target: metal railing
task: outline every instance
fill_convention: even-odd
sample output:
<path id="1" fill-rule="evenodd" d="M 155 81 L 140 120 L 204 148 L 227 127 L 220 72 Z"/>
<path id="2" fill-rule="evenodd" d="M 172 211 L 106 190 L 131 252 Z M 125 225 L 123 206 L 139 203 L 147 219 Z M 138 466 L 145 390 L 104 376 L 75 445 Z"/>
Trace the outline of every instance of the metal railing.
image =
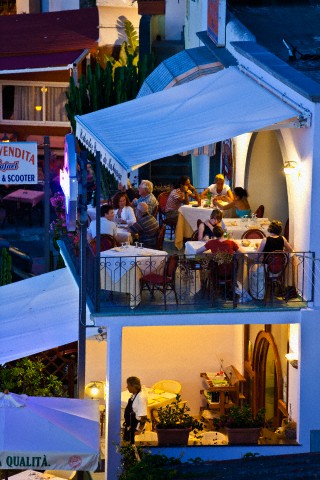
<path id="1" fill-rule="evenodd" d="M 107 251 L 102 258 L 97 258 L 88 245 L 86 251 L 87 264 L 86 275 L 87 294 L 96 312 L 104 312 L 108 315 L 171 311 L 207 311 L 219 309 L 237 310 L 278 309 L 302 308 L 314 300 L 317 261 L 312 252 L 295 252 L 295 254 L 284 254 L 285 264 L 279 273 L 279 265 L 272 261 L 267 264 L 263 255 L 255 253 L 238 254 L 226 263 L 223 258 L 205 254 L 201 256 L 187 255 L 170 255 L 165 252 L 161 255 L 151 256 L 140 255 L 127 257 L 119 255 L 107 257 Z M 79 256 L 75 255 L 70 246 L 65 241 L 76 275 L 79 275 Z"/>

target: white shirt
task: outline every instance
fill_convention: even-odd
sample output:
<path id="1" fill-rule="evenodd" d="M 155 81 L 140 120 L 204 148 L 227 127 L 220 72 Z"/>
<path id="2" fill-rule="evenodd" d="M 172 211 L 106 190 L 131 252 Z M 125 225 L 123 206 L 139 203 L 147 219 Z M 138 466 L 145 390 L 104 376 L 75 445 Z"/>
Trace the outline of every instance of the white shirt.
<path id="1" fill-rule="evenodd" d="M 136 217 L 134 213 L 133 208 L 129 206 L 125 206 L 122 210 L 121 215 L 121 219 L 126 221 L 127 224 L 130 225 L 136 222 Z M 117 214 L 118 210 L 115 210 L 115 217 L 119 217 L 118 216 Z"/>
<path id="2" fill-rule="evenodd" d="M 136 416 L 137 420 L 139 420 L 143 416 L 147 416 L 147 401 L 148 403 L 147 397 L 145 393 L 142 389 L 136 396 L 133 401 L 132 406 L 132 408 Z"/>
<path id="3" fill-rule="evenodd" d="M 228 185 L 224 184 L 222 191 L 219 193 L 217 192 L 217 188 L 216 184 L 211 184 L 208 188 L 211 194 L 215 196 L 220 195 L 225 195 L 226 197 L 228 190 L 229 192 L 230 188 Z"/>
<path id="4" fill-rule="evenodd" d="M 101 217 L 100 222 L 100 233 L 103 234 L 109 234 L 115 237 L 117 233 L 117 227 L 115 223 L 109 220 L 104 217 Z M 96 237 L 96 220 L 93 220 L 90 224 L 87 230 L 88 236 L 93 239 Z"/>

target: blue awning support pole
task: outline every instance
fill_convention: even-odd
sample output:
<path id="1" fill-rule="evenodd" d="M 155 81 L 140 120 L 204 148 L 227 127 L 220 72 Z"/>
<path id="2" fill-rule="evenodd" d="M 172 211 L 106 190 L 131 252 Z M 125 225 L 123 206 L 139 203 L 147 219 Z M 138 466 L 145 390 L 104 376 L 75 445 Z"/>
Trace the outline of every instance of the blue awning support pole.
<path id="1" fill-rule="evenodd" d="M 45 136 L 44 139 L 44 202 L 44 209 L 43 213 L 44 217 L 44 249 L 45 269 L 45 273 L 48 273 L 50 270 L 50 236 L 49 232 L 50 216 L 50 145 L 49 136 Z"/>

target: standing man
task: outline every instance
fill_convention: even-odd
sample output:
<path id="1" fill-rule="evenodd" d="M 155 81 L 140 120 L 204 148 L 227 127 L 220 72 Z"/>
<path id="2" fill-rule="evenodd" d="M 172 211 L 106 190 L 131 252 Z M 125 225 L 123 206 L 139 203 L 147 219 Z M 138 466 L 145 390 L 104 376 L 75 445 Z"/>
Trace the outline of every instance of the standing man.
<path id="1" fill-rule="evenodd" d="M 139 193 L 140 197 L 138 199 L 134 199 L 132 203 L 132 205 L 134 208 L 142 202 L 146 203 L 148 206 L 148 210 L 150 215 L 154 215 L 154 211 L 155 212 L 158 205 L 158 201 L 157 200 L 153 194 L 153 183 L 150 181 L 146 180 L 142 180 L 138 188 Z"/>
<path id="2" fill-rule="evenodd" d="M 156 246 L 159 229 L 159 225 L 157 221 L 154 216 L 149 213 L 148 209 L 148 205 L 144 202 L 140 202 L 137 206 L 136 213 L 137 218 L 137 222 L 130 226 L 129 225 L 129 230 L 135 235 L 139 235 L 139 241 L 144 244 L 145 247 L 150 248 L 155 248 Z"/>
<path id="3" fill-rule="evenodd" d="M 117 227 L 114 221 L 114 211 L 113 206 L 109 205 L 102 205 L 100 211 L 100 217 L 101 215 L 100 224 L 100 234 L 107 234 L 111 235 L 116 238 L 117 231 Z M 90 224 L 87 230 L 87 237 L 89 244 L 96 236 L 96 225 L 97 221 L 93 220 Z"/>
<path id="4" fill-rule="evenodd" d="M 136 434 L 140 434 L 144 430 L 147 417 L 147 398 L 141 387 L 141 380 L 137 377 L 133 376 L 127 378 L 127 387 L 128 391 L 132 394 L 125 409 L 124 414 L 124 433 L 123 437 L 124 441 L 128 441 L 132 444 L 134 444 Z"/>

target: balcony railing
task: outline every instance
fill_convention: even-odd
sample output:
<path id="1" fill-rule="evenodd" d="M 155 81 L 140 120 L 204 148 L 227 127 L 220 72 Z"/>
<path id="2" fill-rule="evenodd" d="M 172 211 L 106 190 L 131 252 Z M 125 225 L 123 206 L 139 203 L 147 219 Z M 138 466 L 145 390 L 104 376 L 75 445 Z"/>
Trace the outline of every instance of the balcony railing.
<path id="1" fill-rule="evenodd" d="M 284 254 L 285 264 L 279 274 L 279 264 L 271 260 L 268 267 L 261 254 L 238 254 L 228 263 L 213 260 L 211 255 L 194 256 L 178 255 L 148 256 L 127 257 L 119 256 L 97 258 L 88 245 L 86 252 L 86 274 L 87 294 L 95 311 L 111 315 L 174 312 L 200 312 L 220 310 L 237 311 L 241 310 L 252 311 L 264 309 L 298 309 L 304 307 L 314 299 L 315 269 L 316 261 L 312 252 L 298 252 L 294 254 Z M 75 274 L 79 276 L 79 257 L 74 254 L 70 245 L 66 241 L 63 248 L 64 258 L 69 257 Z"/>

